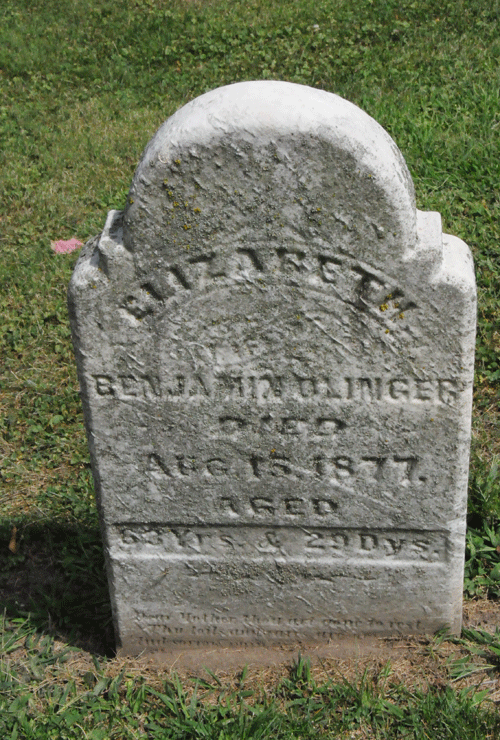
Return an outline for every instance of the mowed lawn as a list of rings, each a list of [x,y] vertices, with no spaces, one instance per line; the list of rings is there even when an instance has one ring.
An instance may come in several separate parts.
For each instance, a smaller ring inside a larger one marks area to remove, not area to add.
[[[54,253],[50,242],[75,238],[84,242],[102,229],[108,209],[121,209],[142,150],[160,124],[180,106],[207,90],[244,79],[282,79],[335,92],[363,108],[389,132],[403,153],[415,183],[418,208],[442,213],[444,230],[467,241],[474,255],[479,298],[465,593],[491,615],[500,596],[500,362],[500,6],[498,1],[299,0],[276,2],[249,0],[132,0],[126,6],[104,0],[3,0],[0,9],[0,430],[0,606],[4,607],[0,644],[0,736],[7,738],[284,738],[494,738],[500,736],[497,710],[500,636],[491,617],[484,629],[466,630],[459,642],[442,635],[404,647],[407,663],[333,664],[315,666],[299,655],[278,669],[189,678],[113,658],[114,636],[66,305],[66,290],[78,253]]]

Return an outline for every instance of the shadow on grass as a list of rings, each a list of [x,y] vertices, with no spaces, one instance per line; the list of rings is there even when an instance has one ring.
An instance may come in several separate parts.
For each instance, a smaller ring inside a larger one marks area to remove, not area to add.
[[[102,656],[113,656],[115,649],[115,642],[111,614],[111,608],[100,533],[97,526],[78,526],[59,522],[29,523],[18,523],[14,547],[12,523],[0,523],[0,607],[8,618],[25,617],[29,615],[34,626],[62,639],[74,646]],[[8,549],[9,541],[16,553]]]

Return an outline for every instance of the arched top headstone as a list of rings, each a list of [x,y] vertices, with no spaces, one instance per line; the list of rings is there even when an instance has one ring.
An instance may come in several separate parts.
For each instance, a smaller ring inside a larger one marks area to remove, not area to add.
[[[102,234],[86,244],[75,269],[69,291],[71,322],[105,548],[117,638],[124,652],[187,650],[208,647],[327,644],[341,634],[429,633],[445,625],[460,630],[475,319],[475,286],[470,252],[462,240],[442,234],[439,214],[416,211],[411,179],[401,153],[382,127],[356,107],[332,94],[282,82],[247,82],[215,90],[185,105],[161,127],[146,149],[134,177],[124,212],[111,211]]]
[[[351,103],[331,93],[287,82],[262,81],[237,83],[204,94],[183,107],[163,124],[146,148],[135,174],[125,212],[124,245],[134,253],[139,270],[147,272],[152,262],[169,266],[183,249],[189,248],[191,255],[203,255],[211,246],[251,244],[266,251],[280,244],[323,247],[333,244],[360,260],[376,261],[380,268],[413,258],[419,249],[413,183],[401,153],[389,135],[375,120]],[[433,261],[439,260],[440,234],[433,234]]]

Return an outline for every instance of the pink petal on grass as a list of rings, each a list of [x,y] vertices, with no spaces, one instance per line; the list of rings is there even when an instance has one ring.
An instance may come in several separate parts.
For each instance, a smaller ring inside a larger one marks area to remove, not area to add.
[[[83,246],[83,243],[75,238],[66,241],[65,240],[51,241],[51,247],[54,252],[59,253],[68,253],[73,251]]]

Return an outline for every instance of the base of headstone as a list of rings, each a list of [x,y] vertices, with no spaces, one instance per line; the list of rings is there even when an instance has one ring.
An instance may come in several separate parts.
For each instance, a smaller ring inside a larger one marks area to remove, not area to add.
[[[406,646],[411,636],[380,637],[370,636],[341,636],[327,644],[319,643],[299,643],[268,648],[254,647],[240,648],[236,647],[228,648],[214,647],[190,650],[175,650],[144,652],[118,650],[117,657],[123,659],[132,657],[145,665],[158,666],[165,670],[194,673],[207,669],[214,672],[229,672],[241,670],[245,665],[249,668],[266,668],[293,664],[301,657],[310,661],[312,665],[326,660],[349,661],[372,659],[381,661],[396,660],[400,657],[402,645]],[[421,635],[415,638],[420,641],[425,638]]]

